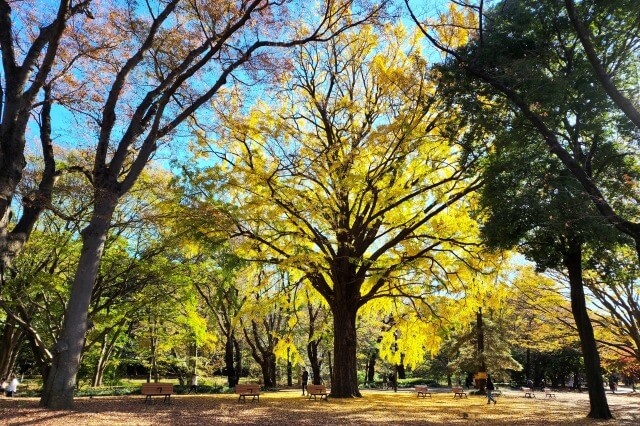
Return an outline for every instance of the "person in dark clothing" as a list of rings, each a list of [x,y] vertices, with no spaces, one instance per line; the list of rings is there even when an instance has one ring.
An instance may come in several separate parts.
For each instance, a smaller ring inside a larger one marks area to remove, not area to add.
[[[495,389],[495,388],[490,375],[487,375],[486,388],[486,392],[488,400],[487,404],[489,404],[493,401],[494,405],[496,404],[496,400],[493,398],[492,393]]]
[[[307,389],[309,374],[306,369],[306,368],[303,367],[302,378],[302,395],[304,396]]]
[[[196,373],[193,373],[191,377],[191,385],[187,393],[188,394],[190,394],[192,392],[197,393],[198,381],[198,377]]]
[[[394,392],[397,392],[397,386],[396,377],[392,372],[389,376],[389,386],[391,386],[393,388]]]
[[[473,380],[471,376],[472,375],[467,375],[466,379],[465,380],[465,384],[468,390],[469,388],[470,390],[472,383],[473,385]]]

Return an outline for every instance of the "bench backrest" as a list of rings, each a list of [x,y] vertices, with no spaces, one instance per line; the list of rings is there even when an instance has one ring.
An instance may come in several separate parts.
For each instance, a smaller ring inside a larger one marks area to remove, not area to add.
[[[522,387],[522,391],[527,392],[532,392],[532,388],[526,387]]]
[[[248,394],[259,394],[260,392],[260,385],[258,384],[236,384],[235,389],[235,393]]]
[[[309,384],[311,385],[307,385],[307,392],[311,394],[318,393],[326,393],[326,389],[325,385],[317,385]]]
[[[461,387],[453,387],[452,389],[454,393],[461,393],[463,392],[463,388]]]
[[[169,395],[173,394],[173,384],[169,383],[142,383],[141,394],[144,395]]]
[[[415,390],[418,392],[427,392],[428,390],[428,386],[426,385],[415,385]]]

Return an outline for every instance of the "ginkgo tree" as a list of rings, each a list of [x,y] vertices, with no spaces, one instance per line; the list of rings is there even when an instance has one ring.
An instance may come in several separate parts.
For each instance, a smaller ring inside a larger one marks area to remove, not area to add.
[[[359,396],[356,371],[356,317],[361,308],[375,299],[417,297],[438,287],[443,292],[461,264],[471,267],[477,247],[475,225],[464,210],[465,198],[482,184],[474,174],[475,160],[457,141],[457,130],[447,118],[457,111],[444,111],[438,101],[437,88],[419,52],[420,41],[399,25],[390,25],[380,30],[369,27],[344,33],[325,44],[300,47],[286,89],[274,94],[273,102],[264,102],[251,109],[247,116],[227,114],[219,129],[218,139],[223,145],[217,166],[199,176],[203,189],[208,185],[219,194],[220,177],[224,175],[226,200],[237,206],[234,236],[243,239],[244,257],[277,263],[305,278],[326,301],[333,315],[334,343],[333,397]],[[211,147],[211,141],[201,138],[200,142]]]

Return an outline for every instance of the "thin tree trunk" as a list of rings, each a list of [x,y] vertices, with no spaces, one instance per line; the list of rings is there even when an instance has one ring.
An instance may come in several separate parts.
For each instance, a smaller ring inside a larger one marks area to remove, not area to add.
[[[357,348],[356,315],[357,308],[353,304],[350,306],[347,302],[345,305],[332,307],[334,327],[334,365],[332,381],[331,396],[343,398],[354,397],[360,397],[361,395],[358,388],[356,352]]]
[[[106,333],[103,337],[100,353],[94,370],[94,374],[92,380],[92,387],[96,387],[101,386],[104,368],[107,349],[107,337]]]
[[[375,376],[375,367],[378,354],[377,350],[373,350],[369,358],[368,364],[368,368],[366,374],[367,382],[372,383],[374,382]]]
[[[292,387],[293,383],[292,376],[292,363],[290,357],[290,348],[287,348],[287,386]]]
[[[117,201],[113,199],[96,204],[92,218],[89,224],[82,232],[82,248],[75,277],[70,296],[66,309],[61,334],[56,345],[52,365],[48,379],[43,389],[40,405],[52,409],[72,409],[76,377],[88,327],[88,310],[110,223]]]
[[[401,379],[406,379],[406,373],[404,363],[404,358],[405,358],[404,354],[401,354],[401,360],[400,364],[397,365],[398,378]]]
[[[580,243],[573,239],[571,239],[569,249],[565,254],[563,260],[569,276],[572,312],[580,338],[585,367],[590,403],[590,410],[588,417],[596,419],[613,419],[608,405],[601,373],[600,361],[592,326],[586,307],[582,276],[582,248]]]
[[[108,334],[105,333],[99,359],[96,365],[92,386],[96,387],[102,385],[105,370],[116,346],[119,337],[125,325],[119,325],[110,340]]]
[[[330,381],[330,385],[331,389],[333,387],[334,379],[333,363],[332,360],[331,351],[328,351],[328,355],[327,353],[328,359],[328,364]]]
[[[2,336],[2,344],[0,348],[0,378],[7,378],[14,368],[14,365],[17,353],[25,337],[26,337],[24,331],[18,327],[15,321],[8,318],[4,324]]]
[[[239,383],[242,373],[242,367],[243,369],[242,360],[243,360],[242,355],[242,347],[239,341],[234,336],[233,338],[235,357],[235,367],[236,375],[235,384]]]
[[[310,363],[311,370],[312,374],[312,384],[318,385],[321,384],[321,369],[322,361],[318,355],[318,347],[320,342],[321,341],[317,340],[307,342],[307,353]]]
[[[230,388],[234,387],[237,383],[237,374],[234,367],[234,344],[232,335],[228,335],[226,339],[225,346],[225,367],[227,375],[228,387]]]

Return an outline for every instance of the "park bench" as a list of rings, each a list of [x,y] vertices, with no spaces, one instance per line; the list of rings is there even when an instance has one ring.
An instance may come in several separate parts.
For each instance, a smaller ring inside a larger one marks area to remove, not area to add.
[[[235,393],[239,395],[238,402],[241,400],[246,403],[246,396],[252,396],[252,402],[257,399],[259,402],[260,390],[260,385],[256,384],[236,384],[235,389]]]
[[[544,388],[545,397],[550,399],[552,398],[556,398],[556,394],[555,393],[552,389],[548,388]]]
[[[535,398],[535,392],[532,388],[526,387],[522,387],[522,391],[524,392],[524,397],[533,398]]]
[[[426,398],[427,394],[431,399],[432,396],[428,389],[428,386],[424,385],[416,385],[415,388],[418,397],[423,396],[421,397]]]
[[[320,399],[324,398],[326,401],[328,396],[325,385],[317,385],[309,384],[311,385],[307,385],[307,391],[310,400],[313,395],[315,401],[316,398],[317,400],[317,396],[320,396]]]
[[[466,398],[468,397],[467,394],[462,387],[453,387],[452,390],[454,394],[454,399],[458,396],[461,400],[463,396]]]
[[[173,384],[169,383],[143,383],[141,389],[141,394],[145,396],[145,402],[151,402],[151,396],[163,396],[166,403],[170,402],[170,397],[173,393]]]

